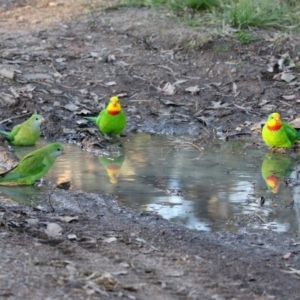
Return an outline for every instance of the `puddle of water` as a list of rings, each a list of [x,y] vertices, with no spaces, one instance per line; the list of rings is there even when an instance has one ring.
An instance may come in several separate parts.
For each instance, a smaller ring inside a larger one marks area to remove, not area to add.
[[[217,141],[208,148],[206,147],[203,152],[179,138],[171,138],[146,134],[136,134],[123,139],[124,155],[119,157],[98,157],[82,151],[77,146],[70,144],[65,145],[66,154],[56,160],[55,164],[45,178],[57,183],[70,180],[72,189],[80,189],[88,192],[116,194],[122,204],[145,211],[154,211],[171,221],[181,224],[187,227],[205,231],[238,230],[236,215],[241,222],[252,216],[258,215],[267,222],[262,226],[278,231],[299,231],[300,210],[299,187],[286,188],[282,181],[283,177],[297,178],[297,172],[293,171],[297,164],[297,160],[277,154],[266,153],[262,150],[251,149],[242,141],[229,142]],[[32,202],[39,194],[38,188],[31,187],[0,187],[3,199],[5,195],[19,202]],[[35,149],[32,147],[16,148],[16,154],[20,157]],[[264,207],[260,206],[260,196],[266,196]],[[293,200],[295,204],[291,209],[289,205]],[[272,208],[284,206],[288,206],[277,210]]]

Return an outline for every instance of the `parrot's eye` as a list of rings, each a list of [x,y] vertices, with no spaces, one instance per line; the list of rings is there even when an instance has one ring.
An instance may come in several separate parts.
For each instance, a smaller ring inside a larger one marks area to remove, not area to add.
[[[36,118],[36,121],[40,120],[38,119],[40,118]]]

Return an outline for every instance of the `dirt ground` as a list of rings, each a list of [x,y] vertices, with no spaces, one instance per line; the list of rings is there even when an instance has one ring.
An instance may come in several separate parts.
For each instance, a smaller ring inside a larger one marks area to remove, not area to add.
[[[89,150],[101,137],[95,128],[82,121],[85,115],[96,115],[111,95],[119,95],[128,118],[126,132],[151,132],[161,134],[179,134],[189,136],[192,142],[203,142],[209,135],[216,134],[229,139],[238,137],[255,139],[254,147],[265,147],[257,134],[261,123],[271,111],[278,110],[287,122],[299,118],[299,36],[272,30],[252,32],[256,41],[243,45],[230,37],[231,29],[192,28],[181,23],[165,11],[156,11],[145,8],[104,8],[96,1],[0,1],[0,112],[1,128],[10,129],[12,125],[24,120],[35,111],[42,114],[47,121],[42,133],[44,139],[74,142]],[[0,203],[0,299],[216,299],[299,299],[300,250],[299,235],[288,236],[244,227],[237,233],[206,233],[190,230],[171,224],[154,214],[137,212],[120,206],[113,195],[97,195],[76,191],[55,189],[51,194],[45,192],[44,200],[49,209]],[[2,163],[8,168],[14,160],[6,154],[7,143],[2,141]]]

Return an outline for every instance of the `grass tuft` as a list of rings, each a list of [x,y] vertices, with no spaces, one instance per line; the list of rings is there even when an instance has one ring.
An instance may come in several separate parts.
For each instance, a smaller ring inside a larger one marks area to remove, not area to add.
[[[184,16],[183,20],[191,26],[202,26],[211,27],[229,26],[240,29],[235,36],[243,43],[251,41],[250,36],[246,36],[245,29],[252,27],[268,28],[292,29],[300,27],[300,0],[117,0],[114,2],[116,6],[147,6],[153,8],[158,8],[162,6],[182,18]]]
[[[232,26],[240,29],[250,27],[259,27],[263,28],[270,27],[283,28],[297,23],[299,26],[299,21],[294,14],[290,6],[281,0],[237,0],[233,0],[229,6],[228,4],[225,14],[225,20]]]

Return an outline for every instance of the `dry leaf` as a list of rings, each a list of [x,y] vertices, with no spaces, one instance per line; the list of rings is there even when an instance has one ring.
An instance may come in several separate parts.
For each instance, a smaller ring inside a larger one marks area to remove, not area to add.
[[[0,76],[2,76],[9,79],[13,79],[11,80],[15,79],[16,75],[14,71],[13,70],[9,70],[4,68],[2,69],[0,69]]]
[[[27,224],[32,225],[37,225],[39,222],[39,220],[34,218],[30,218],[25,220]]]
[[[176,90],[175,86],[168,82],[164,85],[164,87],[162,88],[158,87],[158,90],[162,92],[166,95],[173,95],[175,94],[175,90]]]
[[[168,270],[166,275],[165,273],[165,276],[172,277],[180,277],[184,275],[184,272],[181,270],[169,270]]]
[[[91,111],[86,109],[83,109],[77,112],[76,113],[76,114],[80,115],[84,114],[83,115],[91,114]]]
[[[65,104],[64,108],[70,111],[74,111],[78,110],[78,106],[74,104],[70,103],[66,105]]]
[[[52,237],[56,237],[61,236],[62,229],[58,224],[54,223],[48,223],[45,232],[48,236]]]
[[[120,267],[127,268],[131,267],[129,266],[131,265],[126,262],[122,262],[118,265],[120,265]]]
[[[64,222],[68,223],[75,220],[78,220],[78,216],[62,216],[64,217],[59,217],[59,221],[60,220]]]
[[[250,130],[253,131],[257,132],[261,132],[261,128],[264,123],[265,125],[265,120],[261,120],[263,121],[260,121],[256,123],[252,124],[254,125],[250,127]]]
[[[98,58],[99,57],[99,53],[95,52],[90,52],[90,56],[96,58]]]
[[[83,95],[88,95],[89,93],[90,92],[86,89],[80,89],[79,92]]]
[[[58,73],[60,72],[56,72],[52,75],[56,78],[58,78],[62,77],[62,74]]]
[[[50,91],[49,89],[50,93],[57,95],[64,93],[63,92],[63,91],[55,89],[51,89]]]
[[[282,272],[290,274],[296,274],[300,275],[300,270],[294,269],[295,268],[290,268],[290,271],[288,271],[282,270]]]
[[[116,60],[116,58],[114,54],[110,54],[108,55],[106,60],[108,61],[106,62],[112,62]]]
[[[76,130],[74,129],[67,128],[63,126],[63,132],[66,134],[75,134],[76,132]]]
[[[12,95],[4,93],[0,93],[0,100],[1,100],[0,102],[2,106],[5,105],[14,105],[16,103],[16,99]]]
[[[57,61],[55,62],[62,63],[66,61],[66,59],[64,58],[59,58],[55,60]]]
[[[296,96],[294,95],[283,95],[282,97],[286,100],[292,100],[296,98]]]
[[[284,256],[283,254],[283,259],[289,259],[292,254],[291,252],[287,252]]]
[[[48,106],[41,106],[41,109],[46,112],[48,112],[54,109],[52,108],[54,107]]]
[[[117,241],[117,238],[115,237],[108,237],[110,238],[106,238],[104,241],[104,242],[109,243],[111,243]]]
[[[165,99],[158,99],[164,104],[170,106],[183,106],[186,104],[182,103],[177,103],[173,101]],[[161,114],[163,114],[162,112]]]
[[[12,94],[13,94],[15,98],[19,98],[20,96],[18,92],[12,87],[10,87],[10,90]]]
[[[225,108],[229,106],[229,104],[227,103],[222,103],[221,99],[220,101],[212,101],[212,106],[207,108],[212,109],[214,109]]]
[[[174,86],[179,85],[188,81],[189,80],[184,79],[180,79],[173,83]]]
[[[185,91],[189,92],[193,95],[197,94],[200,90],[200,88],[197,84],[196,86],[191,86],[185,89]]]
[[[297,77],[291,74],[292,73],[282,72],[280,79],[284,81],[289,83],[290,82],[296,78]]]
[[[124,61],[118,61],[114,63],[116,64],[114,65],[121,67],[126,67],[130,65],[131,64],[129,64]]]
[[[116,276],[121,275],[127,275],[128,273],[128,271],[126,270],[121,270],[119,271],[111,272],[111,274]]]
[[[69,240],[76,240],[77,238],[76,234],[68,234],[67,237]]]
[[[106,86],[112,86],[118,84],[114,81],[109,82],[105,83]]]
[[[232,86],[232,90],[235,95],[237,92],[237,86],[233,81]]]

